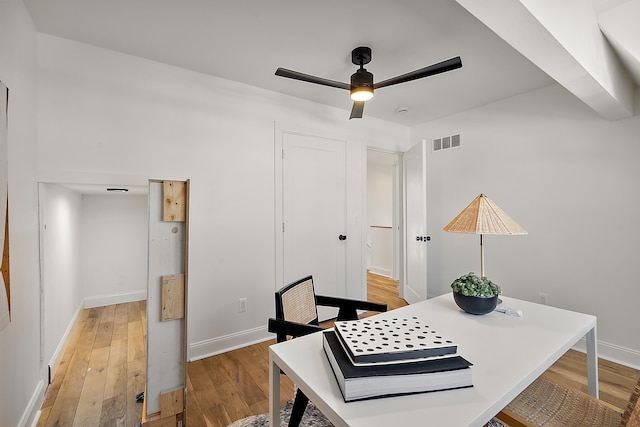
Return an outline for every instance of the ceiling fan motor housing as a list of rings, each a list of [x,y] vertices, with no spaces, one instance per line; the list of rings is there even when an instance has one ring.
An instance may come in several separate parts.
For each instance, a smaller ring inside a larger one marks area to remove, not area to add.
[[[351,77],[351,86],[352,90],[355,88],[370,87],[373,92],[373,74],[369,72],[366,69],[362,68],[353,73]]]

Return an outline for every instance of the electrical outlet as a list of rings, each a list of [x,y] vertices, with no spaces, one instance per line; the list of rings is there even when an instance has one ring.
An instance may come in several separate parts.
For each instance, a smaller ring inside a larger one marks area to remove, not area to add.
[[[539,300],[540,304],[545,305],[547,305],[547,301],[548,295],[545,293],[539,293]]]
[[[240,298],[239,301],[239,311],[240,313],[248,311],[247,310],[247,299],[245,298]]]

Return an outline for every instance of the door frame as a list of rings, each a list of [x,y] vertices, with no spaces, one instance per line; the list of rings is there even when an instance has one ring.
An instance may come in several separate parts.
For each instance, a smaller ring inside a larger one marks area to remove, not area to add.
[[[406,172],[404,166],[406,152],[413,147],[415,144],[403,151],[399,151],[387,150],[375,147],[367,147],[367,150],[378,151],[397,155],[397,162],[393,171],[393,228],[394,234],[393,238],[394,250],[394,275],[393,279],[399,281],[399,297],[406,299],[406,283],[407,269],[406,246],[407,239],[405,230],[406,224]],[[427,145],[423,140],[418,144],[423,144],[424,154],[426,156]],[[427,164],[422,164],[425,169]],[[366,161],[366,152],[365,154],[365,163]]]
[[[396,156],[396,162],[392,169],[392,231],[393,235],[392,239],[393,251],[393,280],[401,281],[403,274],[403,264],[402,233],[403,215],[402,196],[403,192],[402,159],[403,152],[384,149],[373,147],[367,147],[367,151],[366,155],[368,159],[368,152],[373,151]],[[368,206],[368,195],[370,190],[367,185],[365,195],[366,199],[365,206]],[[368,183],[368,177],[369,171],[368,166],[366,171],[367,177],[364,181]],[[402,286],[398,292],[402,298]],[[368,217],[366,221],[368,225]]]
[[[46,243],[50,238],[46,236],[46,223],[48,219],[49,212],[45,211],[45,201],[47,192],[52,191],[49,186],[60,186],[78,194],[94,194],[93,188],[105,189],[110,183],[80,181],[81,182],[49,180],[39,180],[38,184],[38,211],[39,267],[40,329],[40,360],[44,374],[48,379],[46,386],[50,384],[61,362],[67,343],[68,336],[80,313],[85,307],[85,295],[78,295],[80,302],[72,316],[68,319],[64,318],[67,327],[61,336],[52,336],[52,328],[47,325],[47,316],[55,315],[58,308],[51,303],[49,294],[53,291],[50,278],[45,270],[47,258]],[[139,188],[147,186],[143,184],[121,183],[117,185],[129,188]],[[125,302],[130,300],[121,301],[109,295],[104,300],[107,305],[110,301]],[[55,344],[53,351],[47,347],[51,344]],[[143,296],[140,292],[131,295]],[[143,295],[146,301],[146,288]]]

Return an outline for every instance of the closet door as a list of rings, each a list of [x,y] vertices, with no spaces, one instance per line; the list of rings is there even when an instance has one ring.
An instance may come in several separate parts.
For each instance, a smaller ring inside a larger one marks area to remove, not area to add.
[[[317,294],[344,296],[346,292],[346,255],[347,241],[346,228],[345,141],[285,132],[283,136],[282,180],[283,212],[282,236],[283,240],[283,285],[309,275],[313,275]],[[320,317],[335,316],[334,309],[329,309],[325,312],[319,313]]]

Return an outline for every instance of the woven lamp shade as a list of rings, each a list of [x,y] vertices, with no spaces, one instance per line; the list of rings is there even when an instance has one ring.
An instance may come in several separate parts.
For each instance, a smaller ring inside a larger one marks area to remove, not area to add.
[[[476,234],[513,235],[522,235],[528,233],[506,214],[484,194],[480,194],[444,228],[444,231],[453,232]]]

